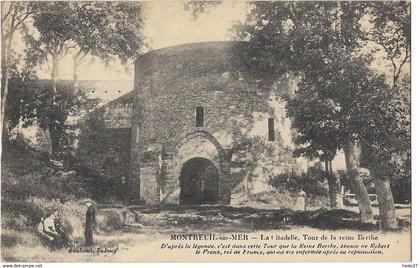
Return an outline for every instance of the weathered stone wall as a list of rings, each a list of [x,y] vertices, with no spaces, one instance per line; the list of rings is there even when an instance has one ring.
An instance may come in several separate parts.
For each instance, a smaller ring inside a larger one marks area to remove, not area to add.
[[[132,107],[132,103],[113,103],[112,105],[108,105],[104,107],[104,123],[106,128],[114,129],[115,128],[131,128],[132,118],[131,119]]]
[[[82,123],[78,146],[78,157],[82,165],[89,169],[91,174],[98,180],[95,183],[95,191],[99,198],[114,197],[118,197],[122,189],[126,189],[130,174],[131,140],[131,127],[132,97],[132,93],[129,93],[97,109],[86,117]],[[127,197],[131,193],[124,193]],[[126,199],[125,195],[120,197]]]
[[[290,124],[285,115],[284,106],[280,96],[291,91],[292,79],[286,76],[274,91],[251,79],[246,65],[242,60],[244,43],[236,42],[211,42],[184,45],[152,51],[140,57],[135,64],[134,99],[132,121],[131,182],[134,190],[138,192],[143,201],[150,204],[162,203],[178,203],[179,189],[179,173],[184,163],[193,157],[198,156],[208,158],[218,167],[220,178],[220,203],[230,204],[232,188],[247,185],[253,191],[267,191],[269,176],[298,169],[296,162],[292,157],[292,148]],[[197,106],[204,106],[204,127],[196,127],[196,116],[195,111]],[[275,141],[268,141],[268,131],[267,120],[274,117],[275,131]],[[145,166],[154,166],[156,171],[144,170]],[[151,198],[158,192],[159,198]]]

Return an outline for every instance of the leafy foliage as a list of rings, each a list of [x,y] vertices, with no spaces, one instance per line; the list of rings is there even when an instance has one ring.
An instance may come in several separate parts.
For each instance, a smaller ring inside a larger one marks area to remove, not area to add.
[[[102,59],[109,60],[112,55],[116,56],[124,62],[136,56],[144,45],[141,33],[143,23],[140,4],[132,2],[63,2],[40,2],[36,4],[36,11],[33,26],[37,29],[37,34],[33,35],[27,35],[27,43],[29,47],[29,51],[34,55],[33,60],[44,62],[49,56],[60,59],[72,50],[76,50],[75,60],[79,61],[89,53]]]
[[[74,170],[70,170],[65,167],[59,168],[50,161],[48,155],[39,152],[31,148],[26,141],[18,137],[17,139],[3,144],[2,153],[1,185],[2,227],[16,229],[20,230],[25,229],[32,229],[34,225],[38,223],[40,218],[47,216],[55,209],[64,209],[68,216],[74,213],[70,210],[78,207],[77,204],[64,204],[66,200],[90,197],[92,189],[90,180]]]
[[[271,185],[275,188],[283,192],[285,191],[289,191],[294,194],[298,193],[302,190],[310,197],[324,196],[325,198],[328,194],[328,189],[322,184],[325,179],[325,173],[320,165],[315,166],[310,168],[307,172],[300,175],[294,174],[288,174],[286,173],[277,175],[270,178],[269,183]]]
[[[398,83],[404,66],[411,60],[411,24],[410,3],[403,1],[395,1],[393,2],[373,2],[366,6],[365,11],[369,20],[371,27],[363,33],[363,39],[369,41],[373,42],[380,46],[385,53],[385,58],[391,62],[392,68],[392,81],[394,86]]]
[[[356,15],[353,11],[358,5],[357,3],[317,2],[252,2],[251,10],[245,23],[237,26],[237,34],[240,39],[249,40],[249,54],[250,64],[257,66],[255,74],[266,79],[277,80],[284,72],[292,70],[300,74],[315,67],[329,64],[328,59],[336,55],[339,51],[344,52],[343,48],[348,49],[356,45],[353,41],[358,32],[348,30],[354,27],[361,15]],[[340,42],[344,46],[336,46]]]
[[[99,99],[88,99],[85,89],[75,89],[70,82],[60,82],[57,86],[57,93],[54,95],[48,80],[23,79],[15,78],[10,81],[10,85],[14,90],[11,92],[7,107],[8,119],[10,123],[9,126],[11,129],[17,125],[21,119],[23,122],[23,127],[29,126],[36,122],[40,128],[49,131],[51,140],[52,146],[56,146],[53,150],[63,152],[67,149],[72,150],[76,137],[76,133],[78,120],[86,113],[93,109],[98,103]],[[51,105],[53,99],[57,105]]]
[[[2,65],[1,72],[1,109],[0,132],[2,134],[7,134],[7,126],[3,126],[7,121],[5,118],[5,110],[9,89],[9,79],[12,67],[15,66],[16,58],[16,54],[12,45],[12,41],[16,32],[22,30],[31,16],[34,12],[33,5],[28,2],[21,2],[11,1],[7,2],[3,1],[1,4],[1,67]]]
[[[300,132],[294,142],[299,146],[295,153],[313,158],[320,157],[331,159],[340,148],[349,141],[357,143],[363,140],[376,148],[378,158],[374,162],[389,163],[391,158],[387,152],[395,152],[398,143],[407,149],[410,122],[409,113],[409,99],[407,87],[397,88],[386,83],[386,77],[377,73],[370,68],[372,57],[361,52],[367,36],[373,39],[378,38],[387,40],[387,44],[394,47],[393,57],[404,52],[398,45],[408,49],[409,31],[409,14],[406,3],[322,2],[254,2],[247,21],[237,27],[238,37],[249,41],[248,53],[251,65],[255,66],[255,75],[274,82],[285,72],[293,72],[300,77],[297,92],[288,98],[287,111],[292,120],[292,126]],[[361,23],[369,17],[373,27],[367,31]],[[394,8],[399,10],[392,15]]]
[[[37,109],[36,116],[33,115],[34,108],[30,106],[24,109],[29,112],[25,119],[31,120],[35,116],[42,129],[49,129],[52,145],[52,154],[55,156],[63,145],[60,137],[71,127],[64,122],[76,111],[71,109],[79,106],[87,100],[80,92],[75,95],[68,85],[57,87],[60,70],[60,63],[65,56],[75,51],[73,57],[74,61],[73,68],[73,87],[78,89],[78,69],[87,55],[97,56],[104,60],[109,61],[113,56],[117,56],[121,61],[125,62],[139,54],[143,44],[141,33],[142,25],[141,4],[132,2],[67,2],[55,1],[51,2],[34,2],[33,26],[36,31],[32,33],[28,27],[25,37],[27,48],[27,65],[35,65],[43,63],[51,63],[51,89],[44,90],[37,99],[41,103],[36,104],[44,109]],[[71,98],[77,94],[78,98]]]
[[[189,1],[184,4],[184,9],[189,11],[191,12],[194,19],[196,19],[203,13],[207,11],[209,7],[214,7],[222,3],[221,1]]]
[[[131,93],[130,93],[102,107],[96,109],[84,117],[80,130],[78,147],[76,151],[76,157],[80,167],[86,176],[93,178],[96,187],[93,193],[96,200],[108,203],[114,201],[131,201],[131,196],[128,195],[129,190],[127,189],[128,185],[130,158],[130,154],[131,130],[130,128],[106,128],[105,121],[105,113],[107,109],[113,109],[113,103],[124,105],[132,103]]]
[[[96,2],[86,3],[81,4],[79,3],[72,3],[76,8],[78,22],[69,30],[74,31],[74,38],[80,49],[83,53],[90,53],[103,59],[109,59],[110,56],[115,55],[125,63],[139,54],[141,49],[144,45],[141,31],[143,27],[143,20],[141,12],[141,4],[134,2]]]

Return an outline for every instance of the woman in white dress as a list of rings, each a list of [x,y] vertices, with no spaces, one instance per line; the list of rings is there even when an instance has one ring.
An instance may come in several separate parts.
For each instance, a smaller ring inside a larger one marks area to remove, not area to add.
[[[299,193],[297,200],[295,204],[295,211],[306,211],[306,194],[302,189]]]

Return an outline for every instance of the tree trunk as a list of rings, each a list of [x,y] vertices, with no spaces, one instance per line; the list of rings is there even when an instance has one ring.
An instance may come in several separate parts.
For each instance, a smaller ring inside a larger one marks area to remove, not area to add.
[[[54,123],[49,124],[48,130],[50,134],[51,146],[51,154],[53,158],[57,158],[59,154],[60,146],[61,128],[57,125],[59,124],[52,122]]]
[[[52,65],[51,78],[53,94],[53,100],[55,100],[55,96],[57,95],[57,82],[59,74],[59,62],[60,64],[59,56],[54,54],[52,56]]]
[[[74,58],[73,67],[73,86],[75,89],[79,87],[79,65],[76,58],[75,60]]]
[[[9,80],[10,72],[10,56],[12,36],[7,36],[9,37],[2,37],[3,40],[2,45],[2,68],[4,68],[4,78],[3,76],[4,81],[1,98],[1,118],[0,127],[1,127],[0,131],[2,139],[3,141],[3,137],[9,136],[8,135],[8,126],[7,121],[5,116],[6,108],[8,93]]]
[[[398,224],[397,219],[395,212],[394,200],[391,189],[389,180],[383,180],[379,178],[374,178],[374,183],[379,205],[380,225],[381,229],[386,230],[394,230],[398,228]]]
[[[343,196],[341,193],[341,185],[339,177],[335,176],[333,172],[332,164],[332,160],[329,161],[330,167],[330,169],[334,184],[336,197],[337,202],[336,207],[337,208],[343,208]]]
[[[79,87],[79,69],[82,64],[84,59],[88,54],[90,50],[90,49],[86,51],[80,50],[79,50],[73,58],[73,86],[75,89]]]
[[[351,183],[354,192],[358,201],[360,216],[361,221],[365,223],[374,223],[372,208],[370,202],[369,196],[366,188],[361,177],[359,175],[359,163],[354,151],[354,145],[352,142],[348,142],[344,148],[345,157],[347,173],[348,178]]]
[[[338,202],[337,203],[338,199],[337,194],[338,194],[337,187],[338,189],[337,184],[336,177],[333,175],[332,168],[330,164],[331,161],[325,160],[325,165],[326,175],[328,183],[329,191],[329,195],[330,207],[333,209],[337,208]]]
[[[371,145],[368,151],[370,155],[370,160],[369,167],[370,171],[375,187],[376,194],[378,199],[380,221],[380,225],[381,229],[386,230],[394,230],[398,228],[398,223],[395,211],[395,206],[393,196],[390,185],[390,179],[384,179],[392,173],[387,169],[385,162],[384,164],[382,159],[378,159],[378,151],[373,147]]]
[[[51,144],[51,153],[53,158],[58,156],[60,141],[59,123],[55,119],[56,115],[53,113],[56,113],[59,107],[56,101],[57,91],[57,83],[59,72],[59,58],[56,54],[52,56],[53,59],[51,77],[52,94],[51,103],[51,110],[52,114],[50,116],[50,123],[48,129],[50,134]]]

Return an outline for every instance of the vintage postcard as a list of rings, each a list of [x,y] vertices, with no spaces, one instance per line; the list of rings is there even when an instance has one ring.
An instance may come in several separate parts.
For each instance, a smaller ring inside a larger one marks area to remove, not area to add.
[[[411,3],[390,1],[304,1],[249,2],[245,1],[129,1],[28,1],[1,1],[1,262],[252,262],[410,262],[412,258],[411,241],[411,76]]]

